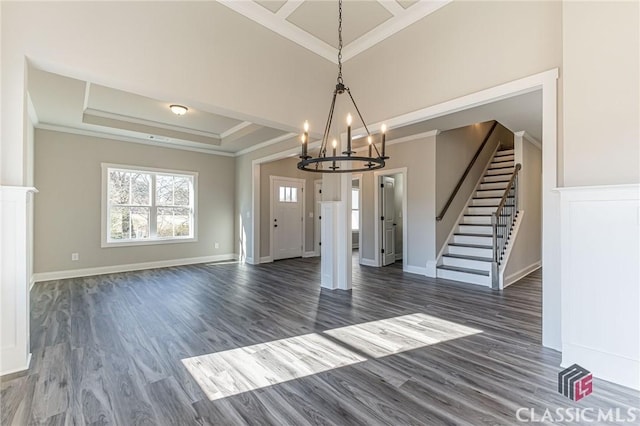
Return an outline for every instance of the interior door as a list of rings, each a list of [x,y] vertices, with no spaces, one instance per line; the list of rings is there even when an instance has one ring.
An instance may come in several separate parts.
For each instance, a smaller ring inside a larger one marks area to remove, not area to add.
[[[381,191],[382,215],[381,219],[382,225],[382,265],[385,266],[395,263],[395,203],[395,182],[393,177],[381,176]]]
[[[314,217],[314,250],[316,255],[320,255],[321,251],[321,212],[322,190],[322,182],[320,181],[314,183],[314,200],[315,204]]]
[[[302,199],[303,195],[302,184],[295,181],[274,179],[272,197],[273,215],[271,220],[273,243],[273,259],[276,260],[302,256],[303,238],[302,226],[303,220]]]

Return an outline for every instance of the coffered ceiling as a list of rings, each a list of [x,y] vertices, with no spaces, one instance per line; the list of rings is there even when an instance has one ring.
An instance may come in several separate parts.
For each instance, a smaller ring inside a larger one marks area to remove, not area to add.
[[[338,47],[338,1],[300,0],[252,0],[248,1],[228,0],[217,0],[222,4],[252,20],[302,46],[332,62],[337,63]],[[343,62],[350,59],[449,3],[452,0],[373,0],[367,1],[345,0],[343,6]]]

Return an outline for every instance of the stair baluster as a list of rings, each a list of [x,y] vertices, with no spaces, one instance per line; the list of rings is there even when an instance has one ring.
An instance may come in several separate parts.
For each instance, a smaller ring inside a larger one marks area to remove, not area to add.
[[[493,252],[492,271],[492,288],[495,290],[499,289],[499,269],[505,249],[505,247],[518,211],[518,178],[521,168],[521,164],[517,163],[515,168],[496,211],[492,213],[491,221],[492,225],[492,238],[493,242],[492,247]],[[502,229],[502,235],[498,235],[498,229]],[[514,201],[509,202],[510,198]]]

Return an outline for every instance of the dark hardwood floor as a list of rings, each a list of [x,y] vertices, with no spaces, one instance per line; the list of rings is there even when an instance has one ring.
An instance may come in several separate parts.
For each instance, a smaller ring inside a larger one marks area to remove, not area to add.
[[[319,290],[319,259],[292,259],[258,266],[230,263],[198,265],[39,283],[32,290],[31,319],[32,364],[27,374],[1,384],[1,425],[45,424],[58,425],[144,425],[236,424],[437,425],[514,425],[519,407],[541,411],[561,407],[636,408],[640,401],[636,392],[596,379],[593,394],[576,403],[557,393],[560,353],[541,347],[541,273],[535,272],[499,294],[487,289],[403,273],[399,265],[380,269],[355,266],[352,292]]]

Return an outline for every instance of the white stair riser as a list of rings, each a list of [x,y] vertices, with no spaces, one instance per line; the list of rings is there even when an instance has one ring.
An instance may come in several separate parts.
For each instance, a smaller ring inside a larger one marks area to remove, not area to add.
[[[454,238],[454,243],[466,244],[483,245],[492,245],[493,242],[492,237],[467,236],[467,235],[454,235],[453,240]]]
[[[507,150],[502,150],[497,152],[496,155],[509,155],[514,154],[514,149],[509,149]]]
[[[513,168],[502,168],[498,169],[490,169],[486,172],[485,176],[492,175],[503,175],[509,174],[509,175],[513,173]]]
[[[475,198],[471,200],[471,205],[469,206],[495,206],[494,209],[500,203],[501,199],[501,197],[497,197],[493,198],[485,198],[475,199]]]
[[[464,216],[463,219],[462,224],[467,225],[490,225],[491,223],[491,217],[489,216]]]
[[[490,183],[498,181],[504,181],[510,179],[506,176],[498,176],[486,175],[483,179],[482,183]],[[501,183],[508,184],[508,181],[504,182],[499,182]]]
[[[486,262],[468,259],[453,258],[444,256],[443,258],[443,264],[445,265],[478,270],[487,271],[491,270],[491,262]]]
[[[437,277],[450,280],[457,281],[485,286],[490,286],[491,282],[490,277],[486,276],[465,273],[463,272],[453,271],[438,269],[437,272]]]
[[[491,164],[489,168],[492,169],[497,168],[501,168],[514,167],[515,165],[513,161],[509,161],[495,160]]]
[[[452,246],[448,246],[448,250],[447,250],[449,254],[454,254],[470,256],[485,257],[492,257],[493,253],[491,249],[485,249],[468,247]]]
[[[505,189],[497,189],[493,190],[490,190],[476,191],[476,195],[474,195],[478,198],[484,198],[497,197],[501,198],[503,195],[505,191]]]
[[[514,161],[515,157],[514,154],[508,154],[506,155],[496,155],[493,160],[494,161]]]
[[[470,206],[472,207],[468,207],[466,213],[471,214],[491,214],[495,212],[496,208],[497,207],[488,207],[474,206]]]
[[[487,234],[489,234],[493,231],[491,226],[482,226],[474,225],[462,224],[458,226],[458,232],[461,233]]]
[[[487,183],[481,183],[479,189],[484,190],[489,190],[487,189],[496,190],[500,190],[504,191],[506,188],[508,184],[508,182],[491,182]]]

